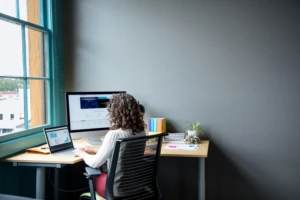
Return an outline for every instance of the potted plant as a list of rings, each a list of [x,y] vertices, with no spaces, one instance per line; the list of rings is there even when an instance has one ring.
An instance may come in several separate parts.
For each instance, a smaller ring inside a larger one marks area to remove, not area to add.
[[[198,143],[200,142],[200,138],[201,134],[203,136],[204,134],[201,128],[200,127],[200,122],[189,122],[189,123],[186,127],[186,132],[187,134],[186,139],[192,143]]]

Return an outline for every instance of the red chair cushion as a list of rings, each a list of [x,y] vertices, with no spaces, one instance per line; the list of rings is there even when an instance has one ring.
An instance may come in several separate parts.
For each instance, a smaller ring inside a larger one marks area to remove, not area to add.
[[[100,173],[102,174],[94,179],[96,193],[97,192],[101,197],[106,198],[106,194],[105,191],[106,185],[107,173],[103,172]]]

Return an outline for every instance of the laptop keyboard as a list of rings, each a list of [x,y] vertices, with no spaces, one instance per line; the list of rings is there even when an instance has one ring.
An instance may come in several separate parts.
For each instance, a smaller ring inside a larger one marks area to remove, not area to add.
[[[52,153],[52,155],[57,156],[67,156],[76,157],[77,155],[72,151],[76,149],[67,149],[69,150],[65,150],[57,152]]]

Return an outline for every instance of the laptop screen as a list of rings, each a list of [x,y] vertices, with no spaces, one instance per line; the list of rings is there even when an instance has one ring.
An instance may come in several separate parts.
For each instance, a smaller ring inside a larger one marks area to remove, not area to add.
[[[45,132],[46,139],[49,146],[51,152],[54,151],[63,149],[73,147],[73,145],[69,131],[67,126],[64,126],[60,127],[48,128],[44,130]]]

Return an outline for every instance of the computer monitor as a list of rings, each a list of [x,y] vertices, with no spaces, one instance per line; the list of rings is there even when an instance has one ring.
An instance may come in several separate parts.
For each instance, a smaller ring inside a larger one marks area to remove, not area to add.
[[[112,91],[108,92],[67,92],[66,95],[67,119],[68,127],[70,131],[72,139],[83,138],[87,137],[90,144],[100,144],[100,137],[105,135],[108,131],[110,127],[108,116],[108,112],[106,107],[108,103],[110,98],[115,94],[122,93],[127,93],[124,91]]]

